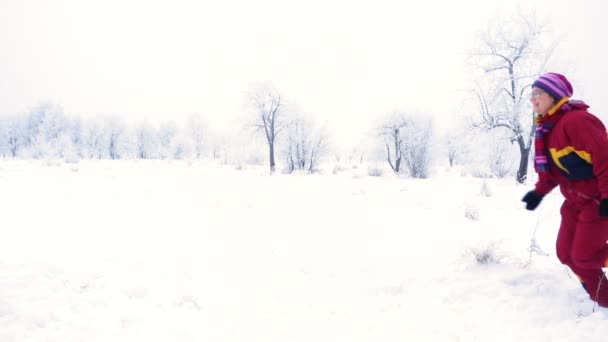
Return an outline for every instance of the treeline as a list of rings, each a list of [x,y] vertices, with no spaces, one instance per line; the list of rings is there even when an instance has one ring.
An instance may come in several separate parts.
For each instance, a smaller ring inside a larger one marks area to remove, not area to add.
[[[50,103],[44,103],[33,108],[25,115],[0,118],[0,154],[5,158],[61,158],[67,161],[75,161],[79,159],[172,159],[201,158],[213,152],[204,144],[205,128],[202,118],[192,117],[185,127],[179,127],[174,123],[165,123],[157,127],[147,124],[127,125],[122,119],[114,118],[84,119],[66,116],[60,106]]]

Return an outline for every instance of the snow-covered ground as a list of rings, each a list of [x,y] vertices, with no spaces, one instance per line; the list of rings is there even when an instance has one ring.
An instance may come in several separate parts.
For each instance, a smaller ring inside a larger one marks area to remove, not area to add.
[[[608,341],[608,311],[595,308],[571,273],[556,260],[554,247],[561,197],[556,191],[534,212],[525,211],[520,199],[531,186],[515,185],[513,179],[485,180],[461,176],[457,171],[436,173],[426,181],[391,176],[369,177],[363,167],[322,175],[268,175],[264,168],[239,169],[202,163],[155,161],[84,161],[77,164],[50,163],[45,161],[0,161],[0,342],[61,341],[401,341]],[[490,262],[477,262],[486,255]]]

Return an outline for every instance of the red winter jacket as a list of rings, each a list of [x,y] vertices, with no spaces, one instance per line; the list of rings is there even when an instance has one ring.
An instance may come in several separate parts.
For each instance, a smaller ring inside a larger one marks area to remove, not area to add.
[[[588,199],[597,199],[608,198],[608,137],[605,126],[599,119],[587,111],[588,106],[583,103],[571,103],[572,109],[563,113],[559,113],[560,117],[545,138],[545,145],[548,151],[549,167],[549,176],[538,181],[535,187],[537,193],[545,195],[558,185],[566,199],[579,202]]]

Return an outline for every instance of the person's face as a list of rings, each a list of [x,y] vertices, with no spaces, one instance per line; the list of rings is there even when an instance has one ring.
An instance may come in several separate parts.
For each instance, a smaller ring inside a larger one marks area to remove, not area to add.
[[[534,112],[540,115],[544,115],[546,113],[554,106],[555,102],[553,98],[549,94],[543,90],[537,87],[532,87],[531,100],[530,98],[533,108]]]

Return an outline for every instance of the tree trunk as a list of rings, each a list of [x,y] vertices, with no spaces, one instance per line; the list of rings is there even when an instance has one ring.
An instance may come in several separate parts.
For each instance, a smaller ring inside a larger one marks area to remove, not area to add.
[[[390,149],[388,142],[385,142],[386,149],[387,153],[387,160],[392,170],[395,172],[395,167],[392,162],[391,154]]]
[[[518,142],[520,149],[520,159],[519,168],[517,173],[516,180],[518,183],[523,184],[527,178],[528,163],[529,161],[530,147],[526,147],[522,137],[518,137]]]
[[[394,171],[398,174],[400,171],[401,157],[400,140],[399,129],[395,129],[393,133],[395,135],[393,135],[395,146],[395,167]]]
[[[293,157],[290,152],[290,155],[288,159],[288,164],[289,173],[292,173],[295,169],[295,164],[293,160]]]
[[[272,143],[269,143],[269,154],[270,168],[270,172],[273,173],[274,173],[275,169],[274,148],[274,143],[270,142]]]
[[[395,172],[395,167],[392,162],[392,160],[390,156],[390,152],[389,151],[389,155],[387,159],[387,160],[392,170]]]

